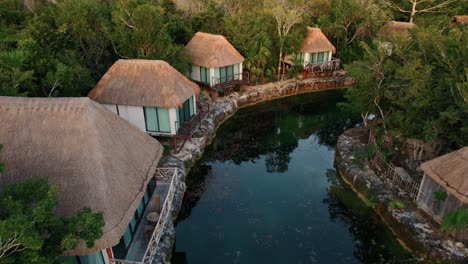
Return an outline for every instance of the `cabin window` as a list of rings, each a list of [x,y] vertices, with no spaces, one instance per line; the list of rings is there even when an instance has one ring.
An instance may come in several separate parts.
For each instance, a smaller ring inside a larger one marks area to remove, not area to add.
[[[318,52],[318,57],[317,62],[324,62],[328,61],[328,52],[320,52],[319,54]]]
[[[177,108],[178,124],[179,126],[185,122],[189,121],[190,119],[194,114],[194,100],[193,96],[184,102],[184,103],[182,108],[178,109]]]
[[[209,78],[210,73],[210,69],[209,68],[201,67],[200,68],[200,81],[204,83],[210,83]]]
[[[297,60],[299,64],[300,65],[304,65],[305,53],[299,53],[297,56]]]
[[[235,66],[234,64],[234,78],[235,80],[239,80],[240,78],[240,73],[239,75],[240,68],[240,64],[236,64]]]
[[[217,69],[219,72],[219,81],[220,83],[229,81],[234,79],[234,65],[228,65],[230,66],[221,67]]]
[[[144,111],[145,119],[146,130],[150,132],[162,132],[169,133],[171,132],[170,125],[169,113],[167,109],[163,108],[151,107],[144,107]]]
[[[317,59],[318,55],[317,53],[310,53],[310,62],[313,63],[317,63]]]

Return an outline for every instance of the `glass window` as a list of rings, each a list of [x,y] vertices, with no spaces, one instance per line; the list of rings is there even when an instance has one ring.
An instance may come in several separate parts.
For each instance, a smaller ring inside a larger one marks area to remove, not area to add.
[[[136,232],[137,220],[136,221],[135,217],[132,217],[130,224],[132,233],[135,233]]]
[[[131,227],[130,224],[129,224],[123,235],[123,239],[125,244],[125,247],[128,248],[130,244],[132,237]]]
[[[147,131],[156,132],[171,132],[170,127],[170,123],[169,114],[168,110],[164,108],[148,107],[144,107],[145,120],[146,128]]]
[[[235,80],[239,80],[240,79],[239,77],[240,73],[239,75],[240,64],[236,64],[235,66],[234,64],[234,78]]]
[[[191,117],[192,117],[194,113],[193,108],[194,107],[193,102],[193,96],[185,101],[182,108],[180,109],[178,109],[178,119],[180,122],[180,124],[184,124],[182,123],[189,121]]]
[[[144,107],[145,120],[146,126],[146,130],[149,131],[159,131],[159,129],[157,117],[157,112],[156,108],[152,107]]]
[[[159,123],[159,131],[164,132],[171,132],[170,125],[169,113],[167,109],[163,108],[157,108],[158,119]]]
[[[144,208],[144,200],[141,200],[137,208],[136,213],[137,219],[141,219],[140,218],[143,212]]]
[[[209,75],[210,71],[209,68],[201,67],[200,68],[200,81],[205,83],[209,83]]]
[[[310,61],[313,63],[317,63],[317,55],[319,54],[315,53],[311,53],[310,56]]]
[[[81,264],[104,264],[104,261],[101,252],[97,252],[95,253],[90,255],[80,256],[79,255],[79,259]]]
[[[302,52],[297,55],[297,60],[300,65],[303,65],[304,64],[305,54],[306,53],[302,53]]]
[[[318,58],[317,62],[323,62],[324,60],[324,52],[320,52],[319,54],[318,52]]]
[[[147,205],[149,198],[148,192],[146,190],[144,194],[143,200],[145,204],[146,205]],[[147,188],[148,190],[149,185],[149,183]],[[150,180],[150,182],[152,181],[154,180]]]

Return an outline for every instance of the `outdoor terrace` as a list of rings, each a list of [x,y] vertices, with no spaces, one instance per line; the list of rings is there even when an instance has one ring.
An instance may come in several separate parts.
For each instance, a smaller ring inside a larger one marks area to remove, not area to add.
[[[127,253],[125,259],[112,259],[110,263],[121,264],[152,264],[155,258],[158,247],[164,230],[171,219],[171,211],[173,201],[176,194],[178,183],[178,172],[177,168],[158,168],[156,171],[157,185],[153,195],[153,197],[158,195],[161,197],[165,197],[162,204],[162,208],[159,212],[159,218],[155,224],[149,221],[145,218],[141,220]],[[159,206],[149,203],[143,215],[147,216],[151,213],[151,209]],[[157,199],[150,199],[151,202],[160,201]],[[148,233],[152,228],[152,232]]]

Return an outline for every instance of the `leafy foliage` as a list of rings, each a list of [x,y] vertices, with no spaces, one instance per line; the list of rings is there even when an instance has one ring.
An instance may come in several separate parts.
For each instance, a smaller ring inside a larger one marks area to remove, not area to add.
[[[468,228],[468,209],[464,208],[458,208],[448,213],[444,216],[442,220],[442,224],[440,230],[442,232],[449,232],[453,230],[457,231],[462,230],[466,228]]]
[[[389,204],[390,207],[394,209],[404,209],[405,207],[405,205],[400,201],[394,200],[396,201],[391,201]]]
[[[3,241],[15,241],[15,246],[8,249],[0,259],[2,263],[59,263],[57,258],[65,251],[76,247],[80,239],[86,240],[88,247],[92,247],[95,240],[102,236],[102,228],[104,224],[102,213],[92,213],[89,208],[84,208],[75,216],[69,219],[55,215],[54,210],[58,203],[57,198],[58,188],[49,185],[46,178],[33,178],[20,183],[5,186],[0,198],[0,236]]]
[[[433,194],[433,200],[438,203],[440,203],[446,200],[448,196],[447,192],[443,191],[434,191]]]

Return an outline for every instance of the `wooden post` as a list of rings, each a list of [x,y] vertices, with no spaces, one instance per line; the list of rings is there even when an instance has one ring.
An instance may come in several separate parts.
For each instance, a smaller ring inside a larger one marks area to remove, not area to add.
[[[177,140],[176,136],[171,137],[173,138],[173,142],[174,154],[177,154]]]

